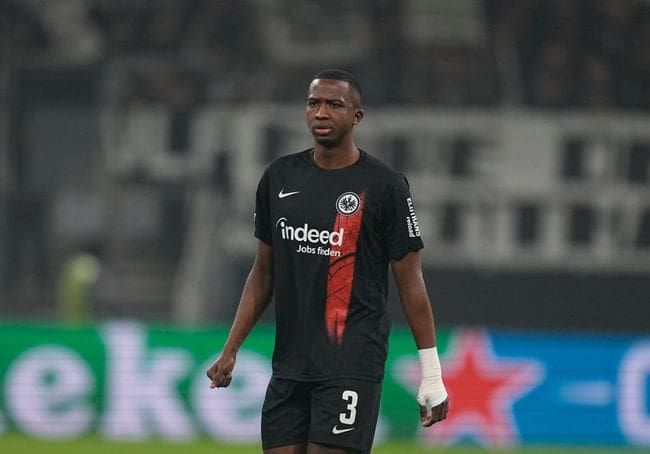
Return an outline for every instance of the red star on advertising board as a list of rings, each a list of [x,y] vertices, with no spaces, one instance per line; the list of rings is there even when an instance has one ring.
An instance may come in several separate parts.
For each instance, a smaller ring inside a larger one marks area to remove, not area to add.
[[[518,439],[517,427],[512,412],[514,402],[532,389],[542,379],[542,368],[537,362],[526,360],[513,360],[498,358],[494,355],[488,334],[482,331],[461,331],[446,354],[443,369],[443,379],[450,397],[450,411],[446,420],[422,431],[423,436],[438,443],[450,444],[462,438],[472,438],[484,444],[492,446],[510,446]]]
[[[437,423],[432,427],[421,429],[420,437],[437,445],[445,444],[449,445],[460,440],[473,439],[482,444],[497,447],[510,446],[518,440],[518,432],[512,409],[515,402],[535,387],[543,379],[543,368],[539,362],[529,359],[498,358],[492,348],[489,334],[481,330],[463,330],[457,332],[441,360],[443,376],[446,388],[450,396],[450,410],[446,420]],[[392,368],[395,379],[416,393],[420,382],[420,372],[419,361],[415,358],[404,358]]]

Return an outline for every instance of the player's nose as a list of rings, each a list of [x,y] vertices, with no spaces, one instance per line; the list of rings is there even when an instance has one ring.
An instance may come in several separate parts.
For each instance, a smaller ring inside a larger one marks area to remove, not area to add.
[[[315,114],[315,118],[320,119],[325,119],[329,117],[329,112],[326,104],[322,103],[318,108]]]

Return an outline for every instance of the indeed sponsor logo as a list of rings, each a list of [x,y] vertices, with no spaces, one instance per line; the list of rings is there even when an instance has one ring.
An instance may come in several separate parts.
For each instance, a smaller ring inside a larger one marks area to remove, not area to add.
[[[342,227],[337,231],[320,230],[311,228],[310,229],[307,223],[299,227],[292,226],[288,224],[287,219],[283,217],[276,222],[276,228],[279,228],[282,239],[296,241],[335,246],[341,246],[343,241],[344,230]]]

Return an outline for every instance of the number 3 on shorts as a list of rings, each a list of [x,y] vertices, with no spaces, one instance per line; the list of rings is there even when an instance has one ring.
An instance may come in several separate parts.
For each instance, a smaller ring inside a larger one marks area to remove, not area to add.
[[[350,390],[345,390],[342,394],[342,400],[348,402],[347,411],[343,413],[340,413],[339,419],[342,424],[351,425],[355,423],[356,417],[356,408],[358,401],[358,396],[357,392]]]

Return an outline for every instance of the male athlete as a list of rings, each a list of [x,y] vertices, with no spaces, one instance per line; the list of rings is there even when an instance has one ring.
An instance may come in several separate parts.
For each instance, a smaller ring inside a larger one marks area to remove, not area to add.
[[[353,129],[363,118],[360,86],[353,76],[342,70],[325,70],[315,76],[309,87],[305,119],[315,141],[313,148],[277,159],[268,166],[258,186],[256,197],[255,236],[259,239],[254,264],[244,286],[237,313],[223,351],[207,372],[212,388],[226,387],[230,384],[238,350],[275,294],[276,338],[273,359],[273,372],[262,409],[262,445],[266,454],[329,454],[370,452],[377,421],[390,324],[386,309],[389,264],[397,286],[402,307],[417,346],[423,373],[418,397],[422,425],[426,427],[444,419],[448,410],[447,393],[443,384],[436,346],[433,314],[422,275],[419,251],[423,246],[409,188],[405,178],[356,146],[353,139]]]

